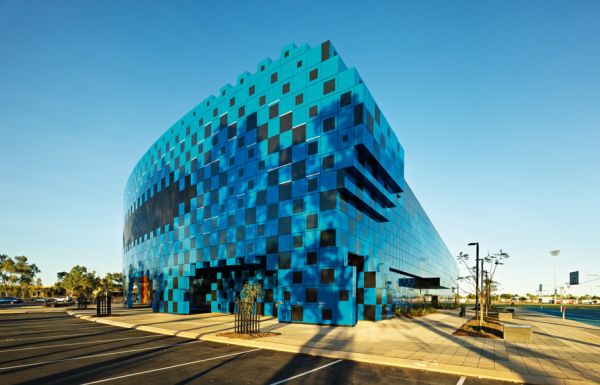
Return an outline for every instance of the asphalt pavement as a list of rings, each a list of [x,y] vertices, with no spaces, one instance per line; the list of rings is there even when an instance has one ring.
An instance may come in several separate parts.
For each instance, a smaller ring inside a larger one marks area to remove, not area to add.
[[[179,384],[198,383],[231,384],[438,384],[446,385],[507,384],[503,382],[439,373],[367,364],[316,356],[278,352],[176,337],[105,325],[78,319],[61,312],[41,312],[25,314],[0,314],[0,384],[145,384]]]

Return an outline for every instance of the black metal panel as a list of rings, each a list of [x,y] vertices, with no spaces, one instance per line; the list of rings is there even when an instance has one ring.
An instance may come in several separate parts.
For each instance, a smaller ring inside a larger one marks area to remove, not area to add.
[[[179,182],[175,182],[171,173],[168,178],[170,179],[170,185],[166,187],[147,200],[127,217],[124,228],[123,241],[123,246],[126,247],[137,239],[148,233],[173,222],[174,218],[179,214],[179,204],[187,202],[192,198],[196,197],[196,185],[190,185],[190,176],[185,176],[185,184],[183,190],[179,190]],[[186,204],[186,209],[189,210],[189,204]]]

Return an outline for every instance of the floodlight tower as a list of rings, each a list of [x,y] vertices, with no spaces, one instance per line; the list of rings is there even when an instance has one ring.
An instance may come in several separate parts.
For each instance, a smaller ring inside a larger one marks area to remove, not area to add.
[[[556,304],[557,296],[556,278],[557,270],[557,257],[560,253],[560,250],[551,250],[550,253],[550,255],[554,257],[555,261],[554,276],[554,304]]]

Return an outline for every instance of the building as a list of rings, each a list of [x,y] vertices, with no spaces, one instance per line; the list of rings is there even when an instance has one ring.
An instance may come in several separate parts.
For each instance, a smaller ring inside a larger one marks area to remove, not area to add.
[[[289,45],[282,50],[279,60],[263,59],[254,75],[246,72],[238,76],[236,86],[222,86],[218,97],[210,96],[176,122],[145,153],[128,180],[124,196],[125,211],[123,240],[126,293],[130,307],[136,303],[152,305],[156,311],[184,314],[203,311],[235,312],[235,300],[244,282],[261,282],[265,294],[257,309],[263,314],[277,316],[281,321],[347,325],[354,325],[357,320],[379,320],[391,317],[396,306],[411,304],[426,297],[439,301],[452,298],[458,266],[404,179],[404,151],[390,126],[355,69],[347,68],[329,40],[316,47]]]

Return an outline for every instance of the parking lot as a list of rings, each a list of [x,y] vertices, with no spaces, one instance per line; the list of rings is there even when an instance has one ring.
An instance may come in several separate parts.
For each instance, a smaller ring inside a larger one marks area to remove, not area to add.
[[[498,382],[438,373],[366,364],[315,356],[277,352],[175,337],[115,327],[77,319],[62,312],[42,312],[26,314],[0,314],[0,384],[93,384],[97,383],[124,384],[138,383],[149,384],[176,384],[199,383],[232,384],[400,384],[503,384]]]

